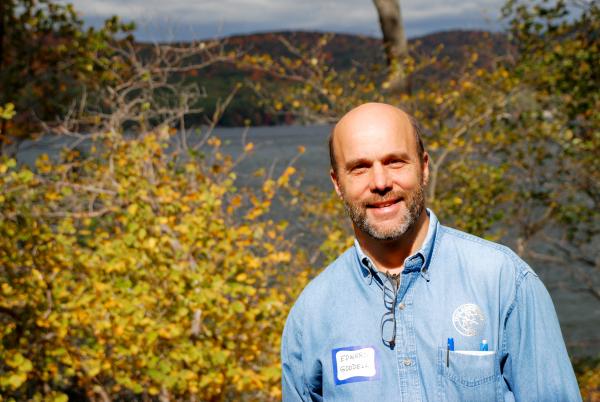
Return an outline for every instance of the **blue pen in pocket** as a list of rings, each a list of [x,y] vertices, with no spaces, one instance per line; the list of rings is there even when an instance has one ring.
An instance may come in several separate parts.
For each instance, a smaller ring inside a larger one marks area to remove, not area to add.
[[[447,360],[446,358],[447,363],[447,367],[449,367],[449,353],[450,351],[454,351],[454,339],[451,337],[447,339]]]

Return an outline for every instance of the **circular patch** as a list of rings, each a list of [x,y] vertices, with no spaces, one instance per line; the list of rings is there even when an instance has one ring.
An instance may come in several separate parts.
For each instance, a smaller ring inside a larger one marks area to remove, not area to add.
[[[475,336],[483,330],[485,323],[485,318],[481,309],[475,304],[464,304],[456,308],[452,316],[453,325],[459,333],[465,336]]]

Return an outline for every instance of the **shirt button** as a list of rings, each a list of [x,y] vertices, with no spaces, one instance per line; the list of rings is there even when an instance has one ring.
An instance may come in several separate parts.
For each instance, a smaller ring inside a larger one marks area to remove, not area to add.
[[[411,366],[412,364],[412,360],[408,358],[407,358],[403,360],[403,364],[406,366]]]
[[[402,310],[404,310],[405,306],[405,305],[404,303],[400,303],[399,305],[399,309]]]

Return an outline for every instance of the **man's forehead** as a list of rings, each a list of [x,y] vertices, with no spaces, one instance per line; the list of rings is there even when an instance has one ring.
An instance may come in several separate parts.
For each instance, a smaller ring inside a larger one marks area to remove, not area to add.
[[[333,133],[335,142],[341,145],[350,142],[362,142],[374,140],[386,136],[389,138],[393,136],[397,140],[408,139],[412,137],[412,127],[409,116],[403,111],[390,105],[375,103],[370,103],[359,106],[343,116],[335,127]]]
[[[408,120],[408,116],[407,113],[400,109],[388,104],[380,103],[365,103],[351,110],[342,117],[336,125],[336,129],[344,126],[347,124],[359,124],[382,118],[391,119]]]

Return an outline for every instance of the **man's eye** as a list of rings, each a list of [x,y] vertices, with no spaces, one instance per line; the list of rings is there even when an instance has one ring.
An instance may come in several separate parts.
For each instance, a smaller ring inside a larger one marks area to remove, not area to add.
[[[351,173],[356,174],[364,173],[367,169],[368,168],[364,165],[359,165],[352,167],[350,170]]]
[[[388,165],[392,167],[400,167],[404,165],[406,163],[402,160],[392,160],[388,162]]]

